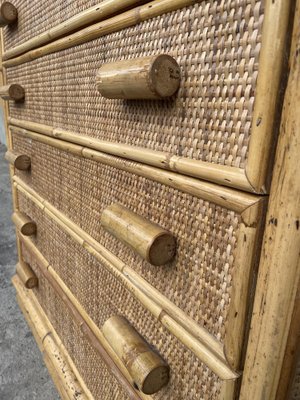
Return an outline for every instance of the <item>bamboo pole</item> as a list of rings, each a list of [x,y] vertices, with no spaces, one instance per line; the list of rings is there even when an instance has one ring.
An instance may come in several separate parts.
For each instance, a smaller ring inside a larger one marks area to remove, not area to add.
[[[3,55],[3,60],[6,60],[43,45],[60,37],[62,37],[83,27],[95,22],[100,21],[125,9],[129,7],[137,5],[141,3],[141,0],[104,0],[104,1],[93,6],[83,11],[63,22],[13,48],[6,51]]]
[[[1,4],[0,9],[0,27],[4,27],[4,26],[12,24],[16,22],[18,18],[18,12],[16,7],[12,4],[9,2],[5,1]]]
[[[97,88],[101,95],[110,99],[160,99],[174,95],[180,86],[180,68],[175,59],[168,55],[164,54],[158,55],[119,61],[104,64],[100,67],[96,75],[96,80]]]
[[[105,209],[101,216],[101,223],[104,228],[114,236],[130,247],[143,258],[150,263],[157,266],[159,265],[163,265],[172,260],[175,255],[176,247],[176,241],[173,235],[159,226],[132,212],[119,204],[113,204]]]
[[[300,1],[297,0],[290,63],[291,67],[287,90],[285,95],[281,125],[270,195],[270,199],[259,271],[253,312],[240,398],[242,400],[249,400],[249,394],[257,400],[274,400],[276,396],[293,311],[300,279],[300,258],[299,254],[300,242],[300,183],[298,163],[300,148],[300,116],[299,112],[300,102],[300,59],[299,55],[300,37]]]
[[[15,176],[14,179],[17,188],[29,198],[51,218],[80,245],[101,262],[104,267],[109,271],[131,292],[133,296],[139,300],[144,307],[152,313],[156,319],[175,336],[203,362],[211,368],[222,379],[236,379],[239,375],[228,366],[221,343],[195,322],[157,290],[141,277],[137,273],[95,240],[40,196],[19,178]],[[24,241],[26,237],[20,238]]]
[[[31,164],[31,160],[30,157],[24,154],[19,154],[12,151],[8,150],[5,155],[5,159],[15,168],[19,170],[26,170],[30,169]]]
[[[21,212],[17,211],[15,211],[12,216],[12,220],[16,227],[21,233],[22,234],[26,236],[30,236],[35,234],[37,230],[37,227],[35,222],[25,214]]]
[[[17,128],[11,129],[17,133],[30,138],[76,155],[112,166],[153,180],[203,199],[214,203],[237,212],[241,214],[248,209],[256,206],[262,199],[255,195],[241,192],[236,190],[223,187],[208,182],[202,181],[173,172],[168,171],[138,163],[127,162],[122,159],[108,155],[99,151],[92,150],[92,149],[50,137],[34,132]],[[246,215],[245,223],[252,224],[255,217],[255,212],[249,219]]]
[[[26,289],[33,289],[33,288],[38,286],[38,279],[34,272],[30,266],[30,265],[26,263],[23,261],[19,261],[16,267],[16,270],[17,274],[24,285]]]
[[[7,68],[27,62],[36,59],[45,55],[60,51],[95,39],[110,33],[116,32],[128,27],[133,26],[141,22],[181,8],[189,6],[197,3],[197,0],[156,0],[103,21],[95,24],[63,38],[34,50],[29,51],[22,55],[3,62],[3,66]]]
[[[169,153],[159,151],[155,151],[145,148],[96,139],[58,128],[30,121],[19,120],[11,117],[9,119],[12,128],[17,127],[59,139],[113,155],[129,159],[146,164],[180,173],[238,189],[250,192],[254,189],[250,186],[243,169],[186,158],[173,155]]]
[[[8,84],[10,85],[0,86],[0,95],[3,100],[9,100],[20,101],[24,100],[25,96],[25,91],[23,87],[21,85],[17,84]]]
[[[146,394],[153,394],[157,392],[169,382],[169,367],[161,357],[157,354],[124,317],[120,316],[112,316],[103,324],[102,331],[106,339],[119,358],[122,360],[140,391]]]
[[[62,351],[62,347],[57,344],[54,337],[53,326],[46,322],[44,312],[41,313],[41,307],[37,305],[37,300],[24,289],[18,277],[14,276],[12,280],[14,286],[17,292],[17,299],[21,309],[32,331],[40,349],[50,362],[53,368],[50,372],[55,371],[59,379],[55,382],[60,384],[60,388],[63,388],[63,392],[67,399],[91,400],[93,399],[85,394],[85,385],[83,386],[79,383],[72,366],[65,355],[66,350]]]

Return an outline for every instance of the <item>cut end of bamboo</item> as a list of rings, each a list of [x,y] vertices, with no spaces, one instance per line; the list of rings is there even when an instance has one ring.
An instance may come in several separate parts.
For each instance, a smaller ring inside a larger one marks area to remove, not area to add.
[[[23,154],[19,154],[15,152],[11,151],[7,151],[5,155],[5,159],[18,170],[29,170],[31,166],[31,160],[29,156]]]
[[[2,86],[0,88],[0,95],[3,100],[12,100],[18,102],[20,102],[24,100],[25,96],[25,91],[23,87],[21,85],[17,84],[8,84],[10,85]]]
[[[16,271],[25,288],[30,289],[32,289],[38,286],[38,279],[34,272],[30,266],[30,265],[26,263],[23,261],[19,261],[19,262],[16,267]]]
[[[25,236],[31,236],[35,234],[37,230],[37,226],[35,222],[30,219],[27,215],[21,212],[17,211],[15,212],[14,212],[12,216],[12,220],[14,223],[17,229]]]
[[[113,316],[104,323],[102,330],[105,337],[116,354],[123,362],[132,378],[135,384],[142,393],[150,395],[157,392],[169,382],[169,367],[165,362],[149,345],[126,319],[121,316]]]
[[[162,53],[162,55],[139,58],[121,61],[105,64],[99,69],[96,78],[98,91],[105,97],[111,99],[162,99],[174,95],[178,89],[180,84],[180,68],[175,59],[168,55]]]
[[[173,235],[169,232],[165,230],[158,225],[151,222],[119,204],[113,204],[104,210],[101,217],[101,224],[106,230],[118,239],[130,247],[145,260],[154,265],[163,265],[171,261],[175,255],[176,247],[176,241]]]
[[[12,24],[16,22],[18,18],[18,13],[17,9],[14,5],[9,2],[4,2],[1,4],[0,11],[0,27],[4,27],[4,26]]]

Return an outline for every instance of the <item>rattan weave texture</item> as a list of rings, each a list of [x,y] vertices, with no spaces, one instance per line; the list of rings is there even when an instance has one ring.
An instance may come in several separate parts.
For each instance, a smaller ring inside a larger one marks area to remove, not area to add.
[[[32,202],[19,192],[19,199],[20,209],[25,212],[37,222],[38,228],[36,240],[36,245],[99,327],[103,324],[108,317],[115,314],[124,315],[136,328],[149,343],[154,346],[170,365],[171,371],[171,377],[169,385],[152,397],[156,400],[179,400],[183,399],[194,400],[212,400],[218,398],[221,381],[157,321],[132,296],[106,269],[59,228],[56,223],[35,206]],[[65,324],[68,319],[68,314],[60,301],[42,279],[42,283],[36,291],[38,298],[78,367],[80,372],[86,367],[83,376],[93,394],[99,393],[103,390],[101,379],[102,364],[89,366],[91,353],[85,353],[86,345],[82,348],[83,340],[78,338],[72,323],[70,328],[65,329]],[[30,257],[25,259],[33,264],[33,268],[36,272],[34,260]],[[115,399],[115,397],[108,395],[107,399]],[[101,395],[95,399],[102,399]],[[25,250],[25,258],[28,256]]]
[[[9,0],[18,10],[18,23],[12,26],[5,27],[3,31],[4,35],[5,51],[28,40],[68,19],[69,18],[94,5],[103,1],[104,0],[55,0],[49,1],[27,0]]]
[[[10,104],[10,116],[20,119],[31,120],[106,140],[140,146],[194,159],[244,168],[247,157],[256,89],[263,19],[263,3],[257,0],[215,1],[210,0],[152,19],[134,26],[73,48],[49,55],[28,63],[8,69],[8,82],[18,82],[24,86],[27,94],[25,105]],[[164,101],[136,101],[110,100],[102,98],[96,89],[95,78],[96,71],[103,63],[160,53],[171,54],[178,62],[182,71],[182,80],[180,90],[174,98]]]
[[[234,259],[240,216],[233,212],[148,179],[66,153],[47,145],[26,139],[13,133],[14,149],[31,156],[31,173],[19,173],[36,191],[93,237],[134,269],[169,299],[220,340],[224,340],[230,304],[232,284],[235,270]],[[173,262],[165,266],[155,267],[144,261],[130,249],[114,238],[101,227],[100,218],[102,210],[109,205],[118,202],[173,233],[177,241],[177,255]]]

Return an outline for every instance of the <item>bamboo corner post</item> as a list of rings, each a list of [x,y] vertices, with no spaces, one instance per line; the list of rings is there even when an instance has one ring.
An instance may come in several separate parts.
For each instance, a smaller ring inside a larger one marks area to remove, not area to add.
[[[105,209],[101,216],[101,224],[107,231],[130,247],[143,258],[150,263],[157,266],[165,264],[169,262],[174,258],[176,250],[176,241],[173,235],[156,224],[153,223],[124,207],[119,204],[115,203]]]
[[[16,169],[26,171],[24,170],[29,170],[31,166],[31,160],[29,156],[23,154],[19,154],[15,152],[8,150],[5,155],[5,159],[12,165],[16,168]]]
[[[102,330],[106,339],[116,354],[123,362],[140,391],[145,394],[153,394],[157,392],[169,382],[169,367],[161,357],[155,352],[151,348],[148,344],[125,318],[121,316],[113,316],[104,323]]]
[[[17,211],[15,212],[14,212],[12,216],[12,220],[18,230],[25,236],[30,236],[35,234],[37,230],[37,227],[35,222],[30,219],[27,215],[21,212]]]
[[[12,4],[9,2],[3,2],[0,8],[0,27],[4,27],[4,26],[12,24],[17,21],[18,16],[18,12],[16,7]]]
[[[162,55],[139,58],[114,62],[102,65],[98,71],[96,77],[96,81],[98,90],[104,98],[115,99],[162,99],[174,95],[178,89],[180,84],[180,68],[175,59],[168,55],[162,54]]]
[[[25,288],[29,289],[33,289],[33,288],[38,286],[38,279],[34,272],[30,266],[30,265],[25,262],[20,260],[17,265],[16,267],[16,271]]]
[[[1,86],[0,89],[0,97],[4,100],[13,100],[17,102],[20,102],[24,100],[25,96],[25,91],[24,89],[21,85],[17,84],[8,84],[10,85]]]

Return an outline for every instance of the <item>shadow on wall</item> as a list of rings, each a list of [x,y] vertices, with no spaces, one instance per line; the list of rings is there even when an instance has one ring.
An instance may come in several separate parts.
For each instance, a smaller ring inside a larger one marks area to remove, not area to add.
[[[2,106],[0,106],[0,143],[7,145],[6,144],[6,137],[5,133],[4,116],[4,111]]]

